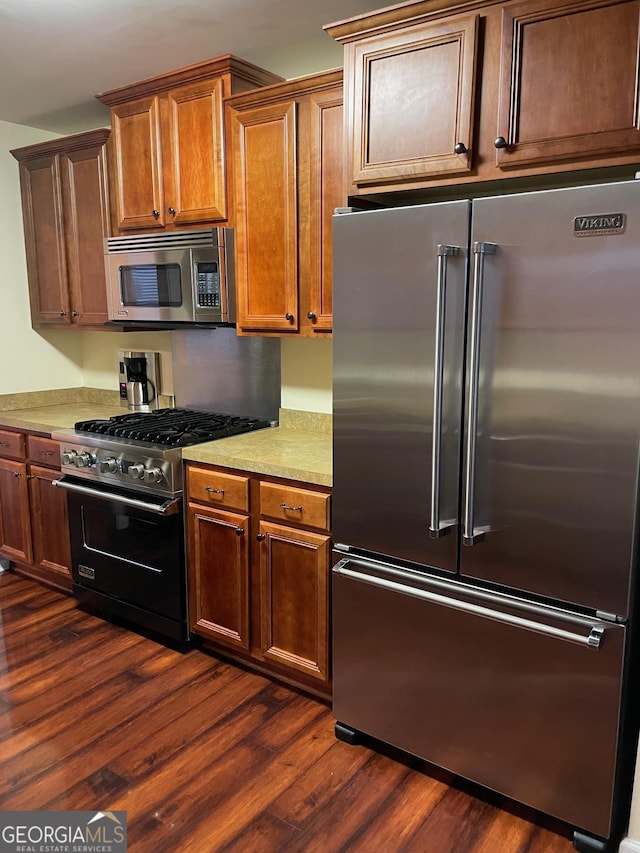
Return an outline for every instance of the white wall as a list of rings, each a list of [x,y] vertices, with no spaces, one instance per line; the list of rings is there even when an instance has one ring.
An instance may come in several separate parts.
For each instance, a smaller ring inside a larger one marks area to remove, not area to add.
[[[281,373],[282,379],[281,402],[282,408],[328,413],[332,412],[332,340],[292,339],[283,339],[281,352],[282,366]]]
[[[41,334],[31,329],[19,181],[18,163],[9,152],[13,148],[21,147],[54,138],[57,134],[0,121],[0,252],[2,275],[0,286],[0,394],[78,386],[82,384],[82,338],[74,332],[56,331]]]

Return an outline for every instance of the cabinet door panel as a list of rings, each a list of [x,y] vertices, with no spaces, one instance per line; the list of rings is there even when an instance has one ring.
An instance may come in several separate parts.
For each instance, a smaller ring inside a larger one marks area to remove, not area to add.
[[[165,185],[165,202],[176,211],[174,215],[167,209],[167,219],[178,224],[226,220],[226,195],[222,104],[223,98],[223,80],[217,79],[195,85],[182,87],[168,93],[167,106],[169,113],[169,144],[163,149],[169,152],[165,166],[165,183],[171,180],[172,186]]]
[[[471,154],[475,87],[478,16],[449,18],[445,23],[424,24],[404,29],[398,34],[378,36],[363,40],[354,46],[354,93],[351,107],[354,132],[353,166],[353,183],[363,185],[466,172],[471,168]],[[456,155],[454,148],[459,142],[465,146],[464,152]]]
[[[541,0],[536,3],[521,3],[506,7],[503,12],[498,134],[504,138],[508,146],[497,150],[497,164],[505,167],[636,149],[640,147],[640,134],[636,104],[638,95],[638,49],[640,6],[639,0],[585,0],[567,5],[554,0]]]
[[[342,92],[331,92],[324,95],[316,95],[311,98],[311,172],[310,267],[310,303],[309,310],[314,316],[312,320],[314,332],[329,331],[332,327],[332,264],[333,260],[332,245],[332,217],[335,209],[347,203],[344,193],[343,122]]]
[[[157,97],[146,97],[129,103],[116,106],[111,110],[115,174],[114,180],[116,215],[118,228],[125,229],[160,227],[165,226],[165,210],[162,177],[162,165],[160,145],[160,111]]]
[[[294,331],[298,329],[298,273],[297,256],[298,234],[296,178],[296,105],[293,101],[231,114],[231,136],[236,186],[236,225],[238,324],[239,329],[274,331]]]
[[[10,559],[30,564],[32,559],[31,534],[29,512],[29,501],[27,479],[27,467],[25,463],[0,459],[0,554]]]
[[[188,506],[188,527],[190,628],[196,633],[232,647],[249,650],[249,595],[248,590],[249,568],[249,516],[206,509],[190,502]]]
[[[108,189],[106,171],[106,158],[104,146],[95,146],[90,148],[70,152],[61,158],[63,194],[67,243],[68,279],[71,299],[72,319],[81,325],[98,325],[107,321],[108,313],[104,255],[104,239],[109,233]]]
[[[324,681],[328,681],[328,565],[331,539],[327,536],[310,533],[279,525],[261,522],[260,531],[265,537],[261,546],[261,645],[264,658]]]
[[[25,228],[26,251],[32,322],[64,325],[70,322],[62,203],[59,158],[54,154],[49,156],[20,163],[20,170]]]
[[[52,486],[52,481],[61,476],[59,471],[31,465],[30,470],[31,477],[29,484],[33,542],[33,556],[34,566],[71,578],[71,562],[66,492]]]

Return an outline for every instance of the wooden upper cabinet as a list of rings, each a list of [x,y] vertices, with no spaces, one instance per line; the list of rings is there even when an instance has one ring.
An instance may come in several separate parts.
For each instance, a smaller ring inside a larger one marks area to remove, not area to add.
[[[272,86],[229,99],[227,105],[228,136],[233,157],[233,197],[236,233],[236,272],[239,334],[294,334],[311,337],[332,331],[332,284],[331,217],[335,208],[345,204],[342,144],[342,71],[331,71]]]
[[[445,21],[409,27],[397,33],[387,33],[366,38],[351,47],[345,54],[345,67],[352,76],[349,102],[345,105],[353,139],[352,162],[352,180],[355,185],[413,180],[436,175],[464,173],[470,169],[473,149],[473,126],[478,20],[478,15],[451,17]]]
[[[497,145],[497,164],[502,168],[635,150],[640,147],[640,131],[638,113],[638,53],[640,6],[639,0],[580,0],[572,2],[539,0],[506,5],[502,12],[501,59]]]
[[[233,94],[279,81],[280,77],[232,56],[224,56],[95,96],[111,108],[113,135],[112,153],[113,167],[112,191],[115,230],[146,230],[154,228],[183,228],[210,222],[223,222],[229,219],[225,154],[223,99]]]
[[[59,326],[98,327],[108,319],[107,297],[104,262],[104,239],[109,233],[109,214],[106,146],[110,130],[100,129],[14,150],[10,153],[19,161],[26,253],[32,322],[34,326]]]

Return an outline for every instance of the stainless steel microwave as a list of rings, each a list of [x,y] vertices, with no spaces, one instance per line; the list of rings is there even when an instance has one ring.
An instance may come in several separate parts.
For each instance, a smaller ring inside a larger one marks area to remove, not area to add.
[[[233,325],[236,319],[235,284],[234,233],[232,228],[218,227],[213,229],[115,237],[105,239],[105,256],[109,303],[109,319],[114,322],[133,325],[154,323],[173,324],[195,323]]]

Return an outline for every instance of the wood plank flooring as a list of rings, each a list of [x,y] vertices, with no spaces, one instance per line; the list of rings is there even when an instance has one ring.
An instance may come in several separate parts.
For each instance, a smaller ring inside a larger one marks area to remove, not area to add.
[[[349,746],[335,739],[330,709],[324,704],[198,650],[181,653],[76,609],[74,600],[12,573],[0,574],[0,809],[38,809],[127,810],[129,850],[135,853],[331,853],[568,853],[573,849],[566,829],[512,807],[508,811],[454,784],[444,774],[418,762],[400,761],[362,746]]]

